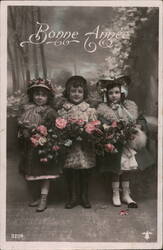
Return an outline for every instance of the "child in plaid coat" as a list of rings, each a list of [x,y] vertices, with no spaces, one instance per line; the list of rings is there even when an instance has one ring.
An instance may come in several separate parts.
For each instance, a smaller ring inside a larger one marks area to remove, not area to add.
[[[20,113],[18,119],[18,123],[19,131],[18,136],[20,143],[22,152],[19,167],[20,172],[25,178],[28,184],[30,191],[33,195],[33,201],[28,205],[32,207],[37,207],[37,212],[41,212],[45,210],[47,206],[47,199],[49,191],[50,184],[50,180],[54,180],[60,176],[60,169],[58,165],[52,159],[48,162],[41,162],[39,157],[37,148],[32,144],[30,131],[34,128],[39,128],[42,134],[44,135],[47,133],[46,128],[52,124],[57,116],[56,111],[52,107],[53,94],[53,90],[48,80],[38,79],[30,82],[28,87],[27,92],[29,98],[29,102],[21,106]]]

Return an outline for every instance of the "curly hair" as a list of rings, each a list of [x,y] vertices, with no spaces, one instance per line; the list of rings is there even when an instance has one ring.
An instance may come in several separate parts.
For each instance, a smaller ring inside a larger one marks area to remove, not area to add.
[[[81,76],[74,76],[70,77],[67,81],[65,85],[65,91],[63,92],[63,96],[68,99],[69,99],[70,93],[70,88],[72,87],[76,88],[78,87],[82,87],[84,91],[84,99],[87,99],[88,95],[88,88],[86,79]]]

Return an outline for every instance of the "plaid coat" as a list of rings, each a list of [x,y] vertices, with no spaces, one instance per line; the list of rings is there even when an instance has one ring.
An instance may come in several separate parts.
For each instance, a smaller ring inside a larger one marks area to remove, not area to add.
[[[19,128],[18,132],[18,136],[21,153],[19,165],[19,172],[24,175],[24,177],[28,180],[52,179],[54,179],[60,175],[61,171],[61,164],[57,164],[52,160],[50,161],[45,165],[41,163],[39,158],[37,148],[36,148],[31,145],[30,138],[30,133],[28,132],[30,128],[40,126],[38,125],[43,125],[47,126],[51,124],[56,119],[57,115],[56,111],[49,106],[47,105],[42,106],[38,106],[32,103],[25,105],[21,107],[20,113],[18,119],[18,126]]]

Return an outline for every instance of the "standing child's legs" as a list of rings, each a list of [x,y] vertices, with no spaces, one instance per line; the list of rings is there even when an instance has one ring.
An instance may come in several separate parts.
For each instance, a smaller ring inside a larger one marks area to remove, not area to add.
[[[38,206],[40,197],[40,181],[38,180],[34,181],[27,181],[27,185],[29,190],[30,195],[31,193],[32,199],[32,200],[29,204],[30,207],[34,207]]]
[[[70,209],[78,205],[78,181],[79,177],[78,179],[79,172],[78,171],[80,170],[69,169],[65,169],[64,172],[65,177],[66,181],[67,191],[67,201],[65,205],[66,210],[67,209]]]
[[[120,195],[119,189],[120,185],[119,179],[120,177],[119,175],[114,173],[113,175],[112,173],[112,185],[113,195],[112,199],[113,205],[117,207],[121,206]]]
[[[88,198],[88,193],[89,183],[91,172],[91,170],[89,169],[83,169],[79,170],[80,172],[80,199],[81,205],[85,208],[91,208],[91,205]]]
[[[129,208],[136,208],[138,207],[136,202],[131,198],[130,193],[130,186],[129,188],[130,182],[130,172],[128,171],[124,172],[123,172],[122,176],[121,174],[122,191],[122,201],[126,203],[127,203]]]
[[[36,211],[39,212],[40,212],[44,211],[47,207],[47,199],[49,191],[50,185],[50,180],[44,180],[42,181],[41,190],[41,197],[40,202],[38,206]]]

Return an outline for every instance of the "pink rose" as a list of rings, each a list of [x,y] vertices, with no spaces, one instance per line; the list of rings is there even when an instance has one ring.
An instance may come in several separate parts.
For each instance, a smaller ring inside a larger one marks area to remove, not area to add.
[[[46,137],[40,137],[38,141],[39,145],[43,146],[47,141]]]
[[[85,130],[88,134],[92,134],[94,131],[98,131],[99,130],[95,127],[101,124],[102,123],[98,120],[95,121],[92,121],[86,124],[85,126]],[[99,131],[100,133],[100,130]]]
[[[96,127],[89,123],[87,123],[85,127],[85,131],[89,134],[92,134],[96,129]]]
[[[62,118],[57,118],[55,122],[55,126],[60,129],[64,129],[65,128],[67,124],[67,120],[66,120]]]
[[[47,134],[47,128],[43,125],[41,125],[37,127],[37,131],[39,131],[42,135],[47,136],[48,132]]]
[[[39,145],[39,141],[40,137],[37,133],[36,135],[33,135],[30,139],[33,145],[36,147]]]
[[[55,145],[52,147],[53,152],[54,151],[57,151],[61,148],[59,146]]]
[[[93,121],[91,121],[90,124],[92,124],[94,126],[99,126],[101,123],[101,121],[97,120]]]
[[[117,122],[115,121],[113,121],[111,126],[114,128],[117,127]]]
[[[36,148],[39,144],[38,140],[32,137],[30,139],[32,143]]]
[[[40,162],[48,162],[48,159],[46,158],[42,158],[41,157]]]
[[[108,152],[113,152],[115,150],[115,146],[112,144],[105,144],[104,147],[105,145],[105,150]]]
[[[128,215],[128,209],[124,210],[122,210],[120,211],[120,215],[124,216],[122,215]]]

